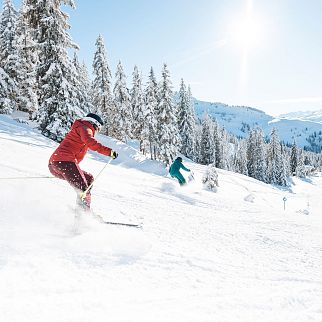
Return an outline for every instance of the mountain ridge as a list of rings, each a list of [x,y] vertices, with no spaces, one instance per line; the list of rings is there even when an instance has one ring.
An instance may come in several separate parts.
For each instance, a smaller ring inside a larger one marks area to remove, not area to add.
[[[309,121],[318,123],[322,123],[322,110],[317,110],[313,111],[299,111],[282,114],[281,113],[280,118],[292,119],[296,119],[305,121]]]
[[[248,136],[248,132],[253,128],[258,127],[262,127],[265,137],[268,139],[273,128],[277,129],[281,141],[291,146],[295,141],[298,146],[307,150],[315,152],[320,152],[322,148],[322,112],[321,115],[321,122],[318,122],[302,118],[303,119],[296,118],[293,114],[293,117],[285,115],[277,117],[270,116],[263,111],[256,108],[245,106],[232,106],[224,103],[216,102],[208,102],[195,99],[193,100],[196,117],[200,120],[202,119],[204,114],[207,113],[213,118],[230,133],[242,138],[246,138]]]

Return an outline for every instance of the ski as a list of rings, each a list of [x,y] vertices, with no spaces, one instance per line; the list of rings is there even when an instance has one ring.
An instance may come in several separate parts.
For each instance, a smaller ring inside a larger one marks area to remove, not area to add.
[[[136,228],[142,228],[142,225],[140,224],[136,224],[120,222],[107,221],[106,222],[102,216],[93,212],[92,212],[91,216],[95,219],[99,221],[100,223],[105,224],[113,225],[124,226]]]
[[[121,222],[105,221],[102,215],[98,214],[92,210],[88,213],[82,209],[80,209],[76,207],[77,208],[72,210],[75,212],[75,230],[77,227],[78,220],[81,215],[90,216],[94,219],[98,221],[99,223],[111,225],[125,226],[135,228],[143,228],[142,224],[138,224]],[[123,214],[125,213],[120,212]]]
[[[136,228],[142,228],[142,225],[138,224],[124,223],[119,222],[115,222],[105,221],[103,219],[102,223],[104,224],[115,225],[124,226]]]

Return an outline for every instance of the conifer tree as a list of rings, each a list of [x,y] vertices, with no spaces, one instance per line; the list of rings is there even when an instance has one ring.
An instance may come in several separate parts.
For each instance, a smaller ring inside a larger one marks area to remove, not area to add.
[[[280,142],[278,137],[276,128],[273,128],[271,134],[270,141],[268,145],[267,158],[267,177],[269,183],[277,184],[284,186],[286,185],[286,177],[284,164],[282,158],[282,154]]]
[[[186,119],[187,104],[188,106],[187,97],[187,91],[186,86],[183,79],[181,79],[180,88],[178,94],[177,110],[177,114],[178,128],[180,136],[182,137],[183,127],[185,117]]]
[[[94,79],[92,85],[92,101],[94,108],[95,112],[101,115],[106,124],[105,131],[106,134],[110,135],[109,128],[112,127],[112,121],[114,117],[113,101],[111,93],[111,73],[108,62],[107,55],[103,39],[100,34],[96,42],[96,51],[94,56],[93,67]]]
[[[182,78],[179,93],[179,100],[177,108],[178,112],[178,124],[179,132],[181,140],[181,147],[180,152],[184,155],[192,159],[194,154],[195,136],[195,120],[193,106],[192,97],[190,88],[189,86],[187,91],[185,84]]]
[[[75,85],[77,92],[77,99],[81,108],[84,112],[84,114],[86,114],[93,111],[93,106],[91,102],[90,93],[90,83],[86,66],[84,63],[80,64],[76,51],[74,54],[73,63],[76,70],[77,76],[77,81],[78,81]]]
[[[213,138],[213,133],[212,122],[207,113],[204,117],[202,124],[201,136],[200,149],[200,163],[204,165],[208,165],[214,162],[215,162],[215,154]]]
[[[195,135],[194,144],[195,142],[194,149],[194,153],[193,160],[198,163],[202,162],[201,161],[201,146],[202,130],[202,126],[198,123],[197,122],[195,131]]]
[[[13,78],[15,78],[15,70],[12,69],[10,58],[14,51],[14,47],[13,42],[15,37],[16,27],[16,23],[18,14],[13,5],[12,0],[4,0],[3,5],[2,11],[0,17],[0,66]]]
[[[283,144],[281,143],[282,158],[284,165],[285,173],[285,177],[287,178],[291,176],[292,176],[291,170],[290,167],[290,162],[291,152],[289,148]]]
[[[149,76],[149,80],[145,92],[145,112],[142,133],[143,147],[144,153],[147,149],[148,146],[150,150],[151,159],[156,159],[156,153],[157,137],[156,139],[157,125],[156,115],[158,102],[157,99],[157,85],[154,74],[153,68],[151,67]]]
[[[217,168],[224,169],[224,156],[223,143],[221,139],[223,134],[222,135],[222,131],[219,125],[215,119],[213,122],[213,136],[214,148],[216,157],[215,160],[215,164]]]
[[[15,84],[8,74],[0,67],[0,113],[3,114],[8,114],[12,113],[13,109],[12,106],[12,102],[9,98],[8,92],[9,94],[15,86]]]
[[[28,112],[30,116],[38,110],[37,84],[36,75],[36,70],[38,59],[36,44],[33,40],[27,18],[27,9],[25,1],[24,1],[16,23],[16,31],[13,43],[15,51],[15,55],[14,57],[16,73],[17,95],[16,97],[17,109],[21,111]]]
[[[79,48],[72,41],[67,31],[70,27],[67,21],[68,15],[61,10],[61,4],[69,5],[74,8],[74,0],[37,0],[26,0],[26,4],[30,3],[29,19],[34,32],[34,36],[37,43],[39,56],[39,63],[37,71],[37,77],[39,85],[39,109],[34,117],[39,124],[43,134],[57,141],[61,141],[69,129],[73,121],[78,117],[82,117],[84,114],[77,97],[77,74],[74,66],[67,53],[67,48]]]
[[[11,0],[4,0],[3,7],[0,17],[0,84],[0,113],[8,114],[12,112],[16,109],[16,103],[18,92],[16,84],[16,72],[15,59],[16,55],[14,46],[13,42],[14,42],[16,23],[17,17],[17,13],[13,5]]]
[[[187,157],[191,159],[193,159],[193,158],[195,154],[194,146],[195,148],[196,128],[196,117],[195,112],[194,103],[191,91],[190,85],[188,85],[187,96],[187,101],[188,105],[187,112],[186,125],[184,128],[186,131],[186,138],[185,147],[186,145],[185,152]]]
[[[221,131],[221,135],[220,142],[222,154],[221,156],[222,160],[220,164],[222,169],[228,170],[232,170],[233,168],[233,153],[231,150],[231,146],[229,142],[230,135],[229,137],[229,135],[225,129],[222,129]]]
[[[289,185],[288,184],[287,179],[290,175],[290,170],[289,166],[290,164],[289,160],[290,156],[289,155],[286,151],[286,148],[282,143],[280,144],[281,148],[281,153],[282,167],[283,171],[281,172],[281,176],[282,180],[280,181],[280,185],[285,186]]]
[[[144,99],[142,87],[142,81],[141,76],[137,67],[138,66],[134,66],[133,76],[132,87],[130,94],[131,98],[132,114],[133,118],[132,129],[133,138],[140,140],[140,150],[143,151],[143,145],[142,134],[144,123],[144,113],[145,115],[144,107],[145,109],[144,103]]]
[[[294,141],[291,149],[290,166],[291,175],[294,176],[296,175],[296,171],[298,164],[298,150],[295,141]]]
[[[247,141],[245,140],[240,140],[238,144],[238,145],[234,160],[234,168],[236,172],[244,175],[248,175],[247,164]]]
[[[94,109],[94,107],[92,103],[92,96],[93,98],[92,92],[91,81],[89,77],[89,74],[88,69],[84,61],[80,64],[80,77],[81,85],[83,89],[88,108],[89,111],[93,111]],[[111,104],[112,104],[113,107],[113,101]]]
[[[249,176],[261,181],[266,182],[267,178],[266,173],[265,150],[265,147],[263,139],[263,131],[259,128],[251,130],[249,137],[247,141],[247,168]]]
[[[302,149],[299,149],[298,152],[298,161],[296,169],[296,176],[301,178],[305,178],[306,176],[305,170],[304,157],[304,153]]]
[[[167,165],[173,160],[177,153],[180,140],[179,139],[178,129],[177,124],[177,116],[175,113],[175,108],[173,100],[173,96],[172,87],[170,79],[170,75],[166,64],[164,64],[162,71],[162,78],[160,86],[159,97],[157,121],[158,123],[157,133],[159,145],[158,153],[161,160]]]
[[[114,103],[113,103],[115,110],[113,114],[114,118],[111,125],[111,131],[110,135],[126,143],[128,139],[132,137],[131,129],[132,125],[132,116],[130,96],[128,89],[126,85],[126,77],[121,62],[119,61],[116,72],[115,77],[115,83],[113,91],[114,97]]]
[[[202,179],[202,182],[207,189],[211,191],[216,192],[217,191],[218,183],[218,176],[214,162],[208,166],[204,175]]]

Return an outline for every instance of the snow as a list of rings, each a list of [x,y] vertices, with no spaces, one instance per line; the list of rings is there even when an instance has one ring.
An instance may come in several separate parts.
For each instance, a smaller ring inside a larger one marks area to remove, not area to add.
[[[312,148],[309,139],[310,135],[317,135],[315,142],[321,149],[322,134],[321,136],[322,126],[320,121],[321,111],[314,115],[297,112],[288,114],[275,118],[257,109],[243,106],[231,106],[221,103],[213,103],[201,101],[194,99],[195,112],[197,117],[201,119],[206,112],[212,117],[223,127],[230,133],[240,137],[247,137],[249,134],[245,126],[249,126],[251,129],[255,127],[260,127],[268,138],[269,137],[273,128],[277,129],[279,138],[283,141],[292,145],[295,139],[298,146],[303,148],[305,146]]]
[[[296,120],[309,121],[318,123],[322,123],[322,110],[313,110],[311,111],[301,111],[293,112],[285,114],[280,115],[280,118],[283,118],[292,120]]]
[[[51,176],[46,167],[48,160],[56,145],[26,124],[16,122],[7,116],[0,115],[0,180],[1,184],[0,221],[0,322],[27,321],[33,322],[88,321],[185,321],[322,321],[322,257],[321,212],[322,176],[315,176],[305,180],[295,179],[289,188],[280,189],[245,176],[217,169],[219,185],[217,193],[204,190],[200,182],[206,167],[185,160],[184,164],[195,172],[195,181],[185,187],[180,187],[175,180],[170,179],[161,163],[147,159],[138,152],[132,142],[131,146],[103,136],[97,138],[119,152],[119,158],[110,162],[93,187],[93,209],[109,220],[143,223],[143,229],[104,225],[84,216],[75,227],[74,210],[75,194],[65,181],[47,178],[35,179],[2,179],[12,177]],[[96,176],[109,159],[90,152],[80,166]],[[287,198],[284,211],[283,197]]]

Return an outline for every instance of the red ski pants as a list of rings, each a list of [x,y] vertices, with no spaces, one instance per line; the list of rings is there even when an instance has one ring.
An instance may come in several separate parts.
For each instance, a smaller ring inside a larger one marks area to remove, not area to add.
[[[93,175],[82,170],[80,168],[76,163],[68,161],[55,161],[47,165],[52,175],[60,179],[65,180],[77,191],[78,197],[78,203],[82,202],[79,197],[79,192],[84,191],[90,186],[94,179]],[[84,200],[84,203],[86,207],[90,208],[91,199],[91,195],[90,191],[88,191]]]

